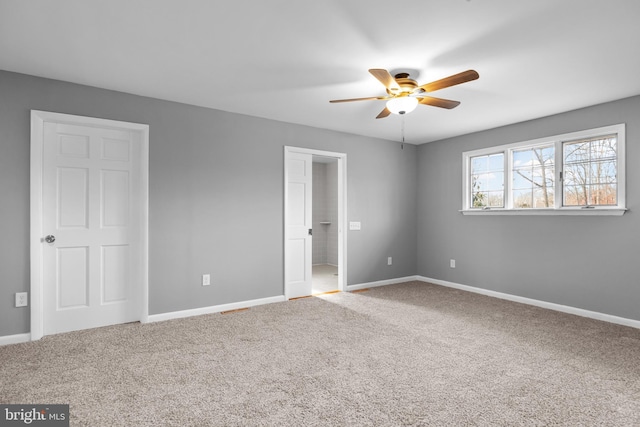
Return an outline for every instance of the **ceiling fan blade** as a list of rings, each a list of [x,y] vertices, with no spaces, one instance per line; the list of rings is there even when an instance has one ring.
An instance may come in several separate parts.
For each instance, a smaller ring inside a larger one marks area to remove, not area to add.
[[[463,83],[470,81],[475,80],[479,78],[479,74],[474,70],[468,70],[463,72],[420,86],[420,88],[427,92],[431,92]]]
[[[388,89],[393,92],[400,91],[400,87],[396,81],[393,77],[387,70],[383,69],[369,69],[369,72],[377,79]]]
[[[376,117],[376,119],[379,119],[384,118],[390,115],[391,113],[392,112],[385,107]]]
[[[434,106],[447,109],[451,109],[457,107],[460,103],[459,101],[455,101],[446,99],[445,99],[426,96],[422,97],[418,97],[419,102],[420,104]]]
[[[351,102],[355,101],[376,100],[381,100],[390,99],[390,97],[384,96],[380,96],[376,97],[371,97],[357,98],[347,99],[331,100],[328,102],[332,103]]]

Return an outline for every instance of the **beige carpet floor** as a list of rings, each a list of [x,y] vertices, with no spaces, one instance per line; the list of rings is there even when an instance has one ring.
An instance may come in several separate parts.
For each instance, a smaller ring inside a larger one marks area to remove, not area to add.
[[[70,403],[72,426],[640,426],[640,330],[569,315],[423,283],[415,282],[371,289],[361,293],[340,293],[262,306],[230,314],[216,314],[150,324],[130,324],[45,337],[41,341],[0,347],[0,403]]]

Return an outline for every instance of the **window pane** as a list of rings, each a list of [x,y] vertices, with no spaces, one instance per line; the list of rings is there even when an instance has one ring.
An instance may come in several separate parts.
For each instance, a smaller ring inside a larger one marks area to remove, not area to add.
[[[582,206],[587,204],[588,197],[587,194],[587,186],[572,186],[564,186],[564,206]]]
[[[488,192],[474,192],[472,196],[472,208],[493,207],[497,207],[501,208],[504,207],[504,191],[490,191]]]
[[[493,154],[473,157],[470,158],[470,165],[471,169],[470,180],[471,196],[470,205],[472,208],[493,207],[504,207],[504,153]]]
[[[564,178],[563,178],[565,186],[570,186],[585,185],[588,181],[588,172],[582,164],[578,165],[575,164],[571,165],[565,165],[564,174]]]
[[[491,207],[504,207],[504,192],[502,191],[490,191],[492,192],[488,192],[488,206]]]
[[[531,150],[527,149],[525,150],[517,150],[513,151],[513,164],[514,168],[523,167],[527,167],[531,163],[532,159],[532,154]]]
[[[532,197],[533,193],[530,189],[528,190],[517,190],[513,191],[513,202],[514,208],[532,208]]]
[[[487,189],[488,174],[483,174],[481,175],[472,175],[471,180],[472,186],[472,190],[475,191],[486,191]]]
[[[616,169],[616,163],[611,161],[605,161],[603,162],[595,162],[591,164],[591,171],[592,183],[597,184],[604,184],[615,183],[616,181],[617,170]]]
[[[555,172],[553,166],[549,167],[543,168],[532,168],[532,177],[534,186],[541,188],[548,186],[552,187],[555,177]]]
[[[525,171],[514,171],[513,180],[513,189],[515,195],[515,190],[527,189],[531,189],[531,182],[528,175]]]
[[[545,208],[553,206],[553,196],[555,176],[554,157],[554,145],[539,147],[529,147],[512,151],[512,169],[513,183],[512,192],[513,204],[515,208]]]
[[[551,191],[547,188],[540,188],[534,190],[533,195],[533,208],[548,208],[554,206],[554,196],[553,191]]]
[[[479,157],[475,157],[471,158],[471,173],[474,174],[485,172],[488,170],[488,156],[483,156]]]
[[[588,161],[589,157],[589,143],[564,143],[564,149],[565,163],[576,163],[581,162]]]
[[[498,190],[502,192],[504,183],[504,172],[496,172],[494,173],[489,173],[487,176],[487,189],[490,191],[494,191]]]
[[[616,134],[592,139],[569,142],[563,144],[563,156],[565,160],[563,185],[564,193],[564,206],[594,206],[615,205],[617,201],[617,139]]]
[[[488,197],[486,192],[481,192],[477,191],[479,192],[474,192],[472,195],[472,201],[471,206],[475,208],[479,208],[487,206],[487,203]]]
[[[503,171],[504,169],[504,155],[501,153],[497,154],[496,154],[489,156],[489,170],[492,171]]]
[[[589,204],[594,206],[599,205],[617,205],[616,194],[616,185],[595,185],[591,187],[590,196],[590,200]]]
[[[555,147],[553,146],[547,146],[549,147],[545,147],[541,148],[541,154],[544,159],[548,159],[549,160],[554,161],[555,151]]]
[[[609,137],[598,140],[592,142],[592,157],[596,157],[604,160],[605,159],[615,160],[617,156],[616,137]]]

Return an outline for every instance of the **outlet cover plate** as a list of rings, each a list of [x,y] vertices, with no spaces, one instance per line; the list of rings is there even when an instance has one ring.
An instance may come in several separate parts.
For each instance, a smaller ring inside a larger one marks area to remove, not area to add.
[[[210,275],[211,274],[205,274],[203,275],[202,276],[202,286],[208,286],[211,284]]]
[[[28,306],[28,292],[20,292],[15,294],[15,306],[18,307],[24,307]]]

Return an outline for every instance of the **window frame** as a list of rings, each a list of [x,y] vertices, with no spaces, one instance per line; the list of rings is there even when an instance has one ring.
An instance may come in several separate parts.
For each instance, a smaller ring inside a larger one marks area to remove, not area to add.
[[[462,208],[460,212],[465,215],[622,215],[626,210],[626,202],[625,143],[626,139],[625,130],[625,123],[557,135],[463,152],[462,157],[463,162],[462,179]],[[564,170],[564,161],[563,154],[564,143],[568,143],[583,139],[594,138],[616,134],[616,142],[617,154],[616,158],[617,178],[617,204],[606,206],[563,206],[564,194],[564,187],[561,177]],[[513,208],[513,151],[537,147],[554,145],[554,203],[552,207],[544,208]],[[471,157],[504,153],[504,208],[492,207],[475,208],[471,206]]]

